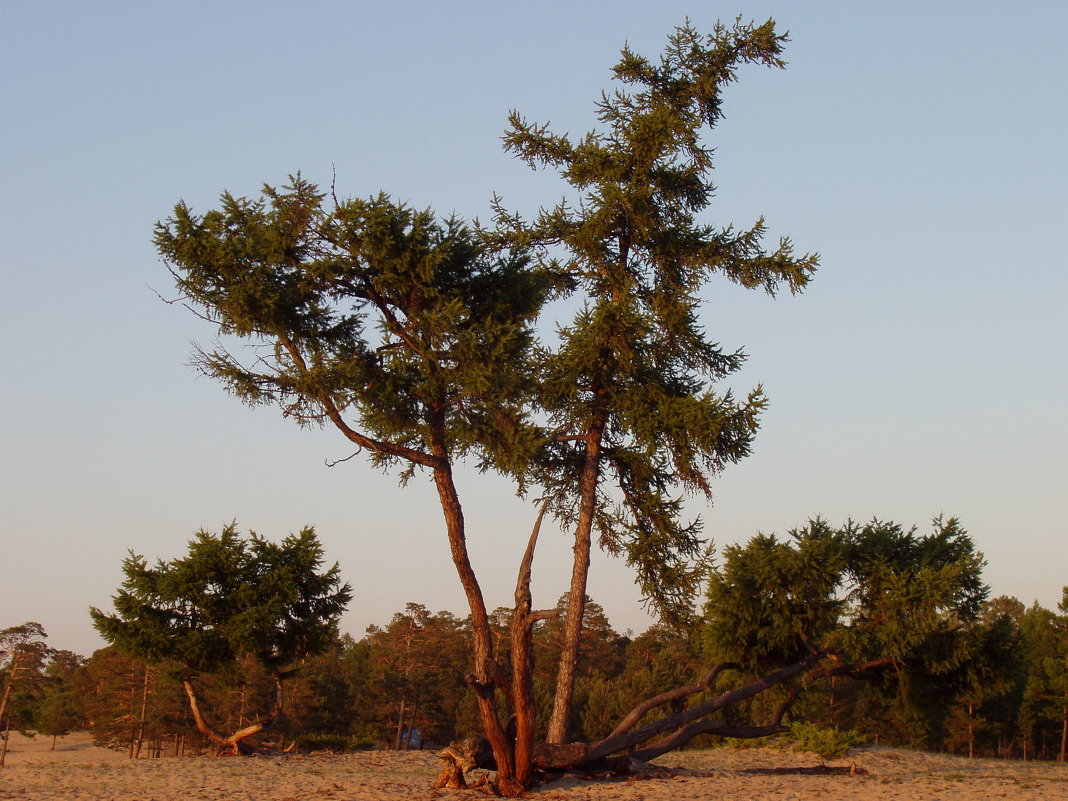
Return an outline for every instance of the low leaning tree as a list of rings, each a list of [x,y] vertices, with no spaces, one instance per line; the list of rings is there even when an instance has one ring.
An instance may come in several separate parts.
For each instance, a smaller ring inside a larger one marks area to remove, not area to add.
[[[323,652],[336,641],[338,620],[351,598],[350,586],[341,582],[338,564],[322,571],[323,549],[310,526],[276,544],[251,533],[247,540],[239,536],[235,524],[228,525],[217,535],[201,530],[190,542],[186,556],[152,564],[133,552],[122,562],[125,579],[114,599],[114,614],[91,608],[92,622],[103,637],[126,653],[150,662],[172,662],[182,667],[181,679],[197,729],[222,755],[252,752],[245,740],[276,725],[284,714],[284,679],[301,658]],[[268,672],[274,684],[273,703],[268,715],[230,734],[220,731],[203,713],[195,678],[225,670],[239,670],[242,659],[253,658]]]
[[[752,732],[767,735],[784,731],[783,721],[803,693],[825,678],[845,677],[863,682],[876,692],[896,700],[901,707],[922,714],[935,698],[944,709],[970,687],[970,670],[999,649],[1000,632],[979,620],[989,590],[982,580],[983,558],[957,519],[936,519],[929,535],[878,519],[862,525],[850,521],[838,529],[818,518],[782,537],[758,535],[745,544],[728,546],[710,581],[704,620],[705,651],[722,661],[712,672],[736,671],[756,677],[778,696],[776,710]],[[699,706],[677,715],[677,723],[693,731],[732,734],[730,721]],[[727,709],[718,698],[706,706]]]

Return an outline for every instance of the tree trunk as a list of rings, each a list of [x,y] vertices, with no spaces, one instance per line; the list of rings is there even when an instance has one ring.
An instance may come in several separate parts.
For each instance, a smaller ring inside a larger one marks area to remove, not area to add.
[[[970,701],[968,704],[968,755],[969,759],[974,758],[974,712],[973,705]]]
[[[275,684],[275,702],[267,718],[240,729],[227,736],[222,734],[209,723],[201,711],[195,689],[190,680],[184,680],[183,685],[197,729],[202,735],[216,746],[216,755],[234,755],[255,753],[255,750],[244,742],[250,737],[269,729],[279,721],[283,714],[283,700],[282,681],[277,671],[273,671]]]
[[[548,726],[547,742],[560,745],[567,740],[567,729],[572,707],[575,677],[581,638],[591,554],[591,537],[601,465],[601,444],[605,423],[603,414],[594,420],[587,434],[585,458],[580,483],[580,504],[578,520],[576,524],[572,576],[568,596],[568,605],[558,669],[553,708]]]
[[[408,717],[407,726],[407,731],[404,738],[404,751],[410,750],[412,736],[415,729],[416,717],[420,701],[420,692],[417,686]]]
[[[399,703],[397,716],[397,722],[394,734],[393,750],[397,751],[401,750],[403,735],[403,729],[405,721],[406,703],[406,699],[402,697]]]
[[[144,739],[147,708],[147,703],[149,680],[149,669],[146,663],[144,673],[139,720],[139,726],[136,738],[136,745],[132,754],[133,759],[139,758]]]
[[[846,665],[816,670],[825,654],[816,653],[795,664],[693,706],[641,724],[649,713],[666,705],[676,706],[692,695],[713,691],[719,674],[738,666],[728,663],[716,666],[699,682],[671,690],[643,702],[630,711],[608,737],[595,743],[533,743],[532,730],[522,730],[523,721],[533,725],[533,714],[517,720],[517,731],[525,731],[516,740],[516,781],[532,782],[535,774],[583,773],[596,775],[645,773],[655,769],[646,764],[658,756],[681,747],[700,734],[710,733],[725,737],[756,738],[783,732],[782,718],[798,695],[798,684],[765,724],[750,726],[734,725],[712,715],[760,694],[773,686],[806,674],[819,678],[848,673],[883,664],[883,660],[862,665]],[[434,786],[438,788],[466,788],[464,774],[476,768],[492,770],[496,767],[489,743],[481,738],[469,738],[464,741],[451,744],[438,755],[445,763]],[[513,624],[520,627],[526,605],[518,602]],[[516,709],[524,709],[517,690]]]
[[[502,775],[501,764],[497,751],[487,739],[474,737],[450,744],[438,755],[445,763],[433,786],[439,789],[467,789],[465,774],[476,768],[497,771],[494,791],[506,796],[520,797],[532,782],[538,750],[535,744],[536,722],[533,688],[533,628],[537,621],[556,615],[555,611],[533,611],[530,588],[532,560],[541,524],[548,505],[542,505],[530,537],[518,574],[511,624],[511,648],[510,685],[497,685],[508,696],[513,713],[505,740],[510,771]]]
[[[476,693],[483,730],[490,745],[496,765],[499,790],[505,795],[518,797],[526,788],[515,782],[514,744],[509,742],[498,718],[496,692],[498,686],[510,695],[511,687],[503,669],[492,657],[492,635],[484,599],[467,550],[464,518],[453,476],[451,463],[446,445],[444,411],[440,409],[433,411],[429,422],[431,453],[438,460],[434,468],[434,479],[445,521],[452,559],[468,602],[471,619],[474,671],[467,681]]]
[[[0,721],[5,720],[5,714],[9,700],[18,671],[21,652],[17,647],[12,656],[9,666],[7,678],[3,694],[0,698]]]
[[[0,751],[0,767],[4,766],[6,762],[6,756],[10,740],[10,731],[11,724],[10,713],[3,723],[4,728],[3,729],[2,738],[3,742],[2,751]]]
[[[515,717],[515,782],[525,788],[531,784],[535,748],[536,718],[533,690],[533,628],[538,620],[554,614],[550,612],[535,612],[532,608],[531,579],[533,555],[547,505],[543,505],[536,520],[520,566],[514,598],[515,603],[511,623],[511,645],[513,713]]]
[[[1058,761],[1065,762],[1068,757],[1068,705],[1066,705],[1063,710],[1062,731],[1062,737]]]

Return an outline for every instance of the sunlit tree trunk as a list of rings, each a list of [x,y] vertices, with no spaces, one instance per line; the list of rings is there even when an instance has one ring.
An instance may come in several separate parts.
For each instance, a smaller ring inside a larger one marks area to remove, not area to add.
[[[131,758],[139,758],[145,734],[146,719],[147,713],[147,703],[150,673],[148,665],[146,663],[144,670],[140,708],[139,725],[137,733],[135,746],[131,754]]]
[[[600,472],[600,459],[601,443],[605,422],[603,416],[594,421],[587,436],[585,460],[580,485],[581,504],[576,529],[573,550],[573,566],[562,645],[559,661],[553,708],[548,726],[547,743],[563,744],[567,737],[567,727],[572,707],[576,669],[581,639],[592,544],[591,538]]]
[[[401,751],[406,713],[406,699],[402,697],[398,704],[397,721],[394,733],[393,750]]]

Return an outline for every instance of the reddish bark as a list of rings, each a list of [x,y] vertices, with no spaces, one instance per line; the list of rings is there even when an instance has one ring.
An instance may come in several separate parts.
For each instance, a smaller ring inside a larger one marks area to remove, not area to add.
[[[276,691],[274,704],[267,717],[236,731],[229,735],[224,735],[209,722],[201,711],[195,689],[190,679],[182,682],[197,729],[207,739],[216,746],[216,755],[234,755],[255,753],[254,749],[245,742],[248,738],[267,730],[276,725],[283,715],[283,701],[282,682],[280,677],[276,672],[274,678]]]

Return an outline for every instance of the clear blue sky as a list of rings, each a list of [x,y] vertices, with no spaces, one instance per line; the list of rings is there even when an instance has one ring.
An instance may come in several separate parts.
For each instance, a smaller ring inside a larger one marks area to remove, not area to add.
[[[0,1],[0,265],[0,334],[6,347],[0,404],[0,628],[37,619],[56,646],[88,653],[100,645],[85,609],[109,604],[127,547],[151,557],[176,557],[195,530],[230,521],[273,538],[312,523],[356,592],[343,628],[357,636],[412,601],[464,613],[431,486],[420,479],[404,490],[357,459],[329,469],[323,463],[350,453],[333,433],[301,431],[273,410],[250,411],[186,367],[191,340],[211,337],[204,324],[153,294],[170,294],[169,277],[151,247],[152,226],[181,198],[205,211],[223,189],[246,195],[297,170],[350,196],[385,191],[414,204],[485,218],[494,190],[521,211],[555,202],[563,188],[552,176],[535,174],[501,152],[499,140],[509,108],[576,134],[593,125],[593,103],[623,43],[652,56],[687,15],[702,30],[735,16],[776,22],[791,33],[785,72],[748,68],[726,96],[726,119],[716,133],[718,195],[708,221],[746,225],[764,213],[772,231],[822,254],[822,269],[805,295],[774,299],[711,283],[704,322],[713,337],[751,353],[737,388],[763,383],[772,401],[751,457],[718,480],[714,508],[693,504],[719,545],[802,524],[810,516],[896,519],[925,529],[938,513],[959,516],[987,558],[991,591],[1053,606],[1068,581],[1068,335],[1067,192],[1068,4],[1060,2],[658,2],[518,3],[24,2]],[[464,473],[471,541],[491,606],[507,604],[532,514],[503,483]],[[602,557],[594,566],[591,591],[620,630],[647,626],[625,566]],[[549,607],[566,586],[568,538],[550,531],[535,566],[535,603]]]

